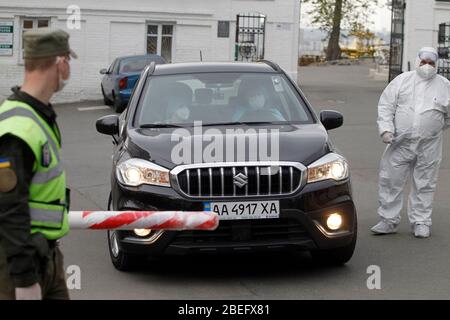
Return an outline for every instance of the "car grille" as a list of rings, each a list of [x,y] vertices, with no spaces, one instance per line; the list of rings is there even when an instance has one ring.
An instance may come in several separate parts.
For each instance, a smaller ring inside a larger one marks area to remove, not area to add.
[[[204,164],[198,165],[180,166],[174,174],[176,178],[175,180],[180,191],[187,196],[193,198],[226,198],[244,196],[261,196],[288,195],[294,193],[302,186],[305,168],[301,165],[296,163],[288,163],[266,164],[256,163],[252,164],[248,163],[232,164],[223,163],[218,165],[210,165]]]
[[[201,245],[216,244],[245,241],[275,241],[300,240],[309,239],[308,233],[297,219],[289,218],[281,218],[279,219],[271,219],[232,221],[221,221],[217,229],[212,231],[186,231],[178,232],[174,240],[174,244],[194,244]]]

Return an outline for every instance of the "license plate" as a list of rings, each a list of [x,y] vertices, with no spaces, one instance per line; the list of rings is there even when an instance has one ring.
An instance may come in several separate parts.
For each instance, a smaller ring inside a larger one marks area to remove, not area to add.
[[[246,202],[204,202],[204,211],[213,211],[217,213],[220,220],[262,219],[273,218],[279,218],[280,211],[279,208],[279,201],[250,201]]]

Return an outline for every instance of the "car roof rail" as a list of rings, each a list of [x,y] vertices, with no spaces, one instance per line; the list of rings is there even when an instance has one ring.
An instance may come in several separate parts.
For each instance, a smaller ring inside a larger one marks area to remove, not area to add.
[[[155,70],[156,66],[156,62],[154,61],[153,60],[150,64],[150,65],[147,66],[148,70],[148,74],[147,74],[148,76],[153,74]]]
[[[150,64],[145,67],[141,74],[147,77],[152,75],[155,70],[156,66],[156,62],[154,61],[153,60]]]
[[[279,65],[274,62],[269,60],[264,60],[264,59],[262,60],[257,61],[263,63],[264,63],[271,67],[273,69],[278,72],[281,72],[282,71]]]

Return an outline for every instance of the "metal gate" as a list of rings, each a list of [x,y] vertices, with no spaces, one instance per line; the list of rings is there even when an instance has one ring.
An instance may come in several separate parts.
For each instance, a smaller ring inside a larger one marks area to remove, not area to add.
[[[438,73],[450,80],[450,22],[446,23],[439,24],[438,45],[438,52],[440,58],[438,68]]]
[[[392,23],[391,32],[390,55],[389,81],[393,80],[397,76],[403,72],[402,68],[403,62],[404,32],[404,17],[406,5],[406,0],[392,0]]]
[[[265,41],[266,17],[267,16],[257,13],[251,14],[241,14],[237,15],[236,24],[235,56],[235,61],[256,61],[264,59]]]

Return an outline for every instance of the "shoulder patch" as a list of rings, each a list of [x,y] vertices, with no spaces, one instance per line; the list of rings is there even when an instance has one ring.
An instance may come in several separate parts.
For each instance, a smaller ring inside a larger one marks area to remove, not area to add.
[[[0,193],[6,193],[12,191],[17,185],[18,180],[15,171],[10,168],[0,168]]]
[[[49,167],[52,159],[50,147],[48,142],[47,142],[42,146],[41,155],[42,153],[41,165],[44,167]]]

